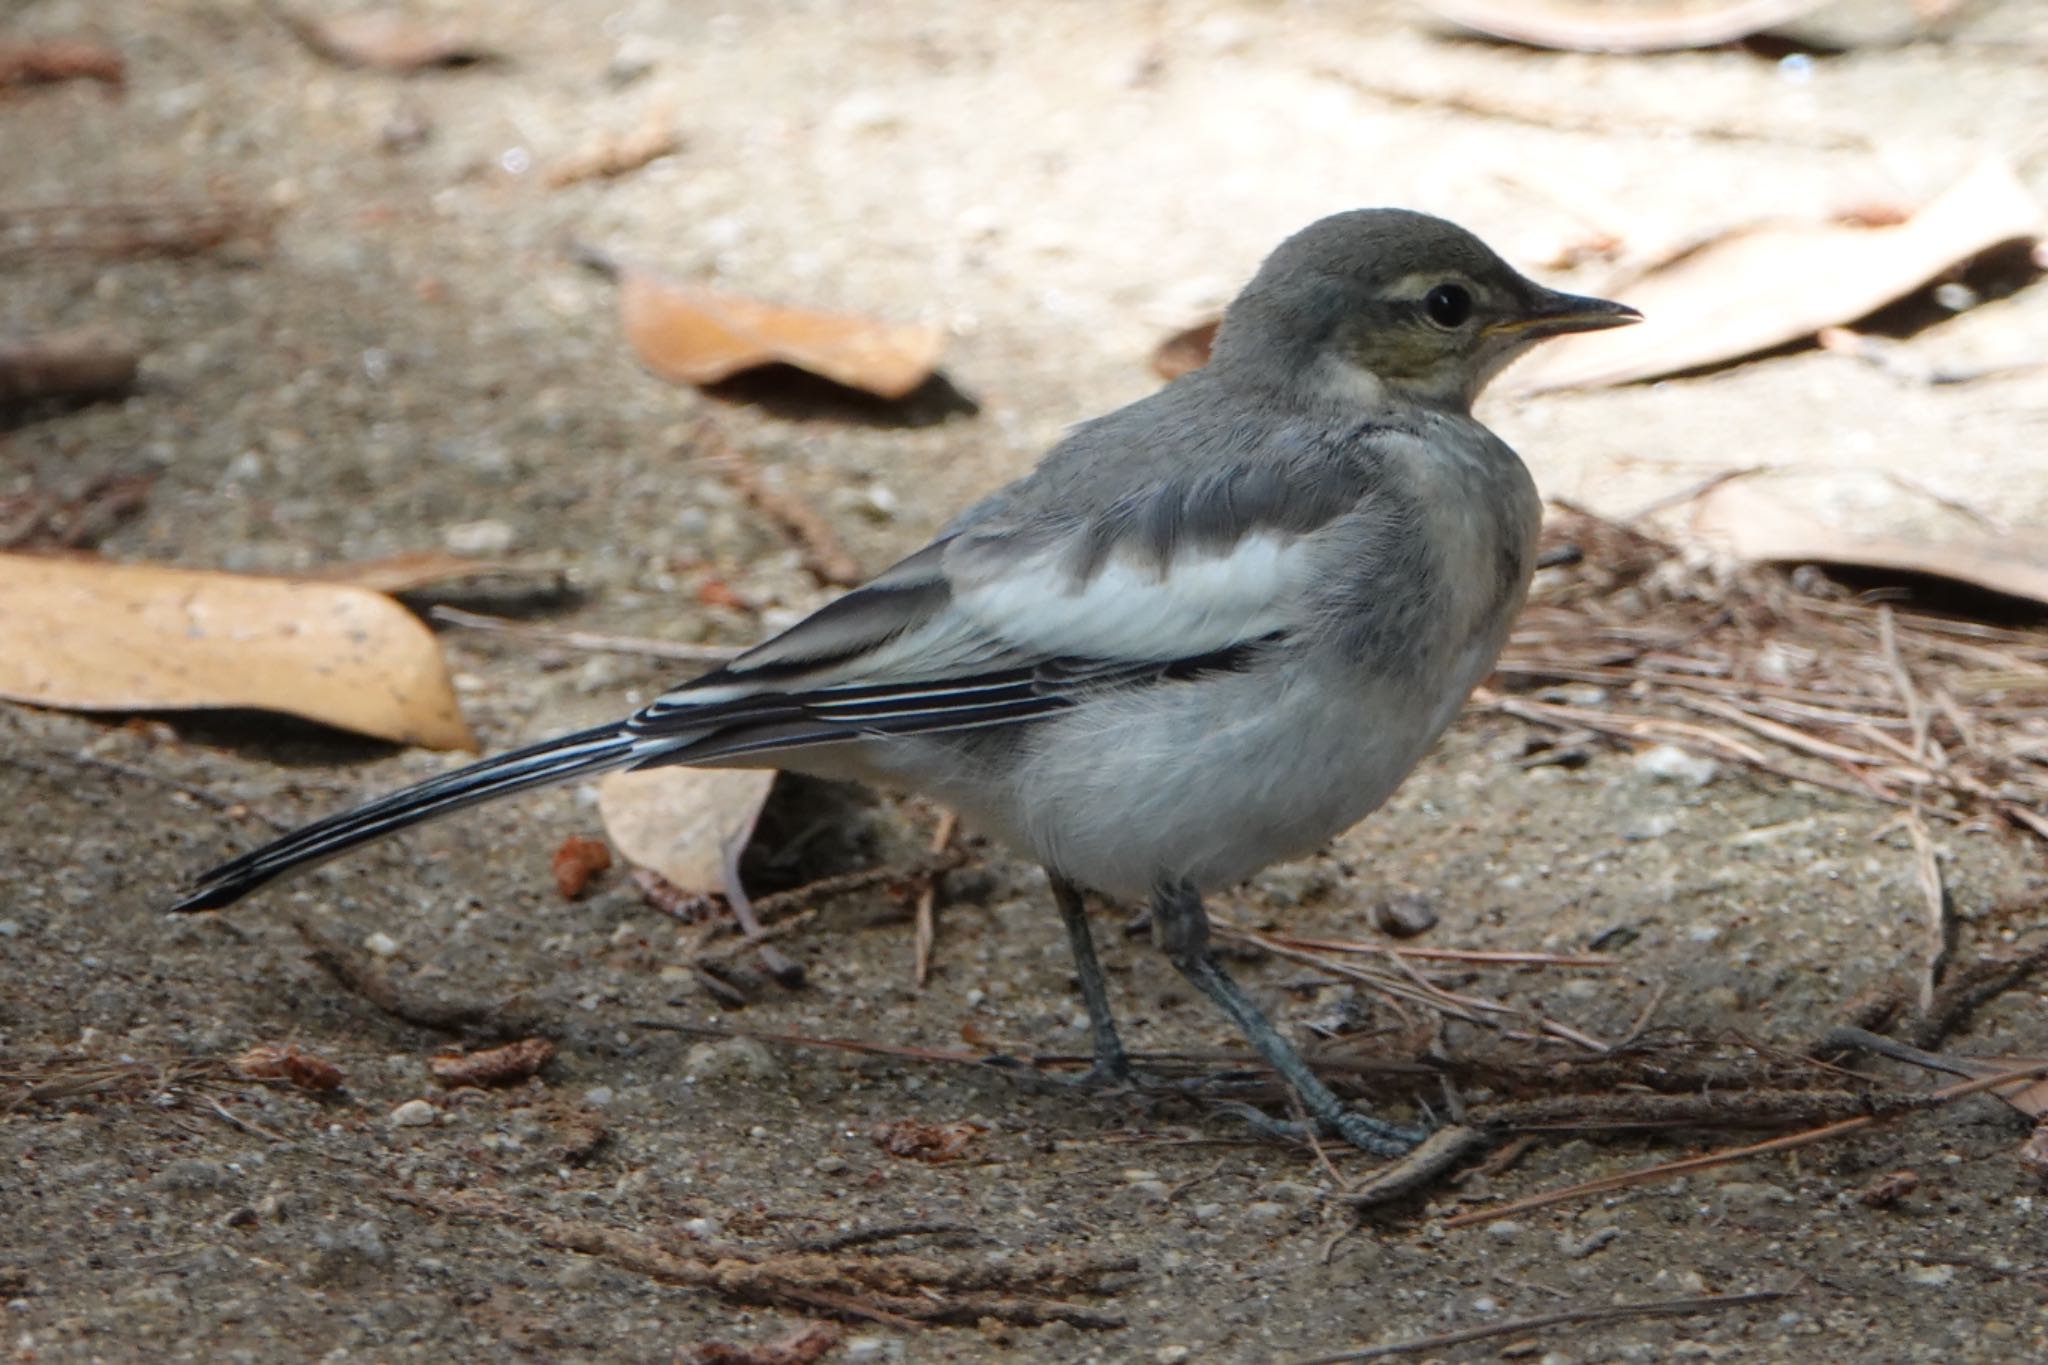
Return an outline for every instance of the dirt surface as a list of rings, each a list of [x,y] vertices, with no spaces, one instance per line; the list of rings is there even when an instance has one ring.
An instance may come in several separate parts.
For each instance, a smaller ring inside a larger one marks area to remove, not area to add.
[[[142,385],[125,400],[27,414],[0,438],[0,495],[154,470],[147,503],[99,544],[118,558],[278,572],[454,543],[567,574],[550,620],[586,629],[740,644],[826,600],[794,546],[692,459],[703,418],[830,523],[870,571],[915,547],[965,501],[1022,471],[1065,425],[1149,390],[1149,348],[1226,297],[1274,241],[1326,210],[1398,202],[1455,216],[1534,270],[1594,224],[1643,250],[1743,218],[1924,198],[1994,147],[2048,197],[2048,22],[2025,0],[1968,5],[1947,40],[1620,58],[1543,54],[1445,37],[1402,6],[548,3],[435,5],[504,60],[408,76],[333,66],[251,0],[13,4],[7,38],[101,37],[127,57],[126,93],[70,83],[0,101],[4,207],[223,194],[277,213],[272,242],[166,261],[37,254],[0,263],[9,329],[117,323],[146,347]],[[248,717],[145,725],[0,709],[0,1080],[0,1343],[18,1359],[655,1359],[712,1339],[764,1343],[855,1302],[981,1301],[957,1326],[844,1320],[839,1360],[1278,1361],[1616,1301],[1783,1289],[1786,1299],[1701,1316],[1564,1327],[1435,1351],[1433,1359],[2010,1361],[2048,1356],[2040,1178],[2015,1158],[2027,1121],[1985,1097],[1829,1144],[1452,1231],[1441,1216],[1744,1139],[1724,1130],[1545,1139],[1514,1165],[1357,1226],[1327,1166],[1197,1109],[1029,1087],[994,1069],[700,1039],[646,1024],[708,1022],[938,1049],[1085,1050],[1084,1017],[1040,873],[988,848],[944,880],[932,979],[915,990],[907,894],[888,887],[833,901],[780,945],[808,974],[729,1014],[684,965],[681,932],[616,874],[575,904],[552,889],[549,850],[598,824],[588,791],[553,791],[420,831],[215,917],[165,918],[166,893],[213,858],[449,761]],[[1307,934],[1368,938],[1377,901],[1415,893],[1440,916],[1424,945],[1617,953],[1610,971],[1478,971],[1472,988],[1621,1039],[1655,998],[1654,1026],[1798,1049],[1924,951],[1913,851],[1888,809],[1722,767],[1705,785],[1659,778],[1613,748],[1580,767],[1519,767],[1520,729],[1467,721],[1388,807],[1325,856],[1268,874],[1222,909]],[[2039,375],[1934,390],[1814,351],[1683,381],[1486,408],[1550,487],[1631,507],[1738,460],[1876,453],[2017,524],[2044,524]],[[944,325],[951,385],[894,410],[781,384],[709,398],[647,377],[619,341],[611,286],[563,259],[568,236],[751,293]],[[659,665],[458,631],[445,639],[468,716],[492,748],[611,716],[672,676]],[[2043,896],[2042,848],[1999,829],[1940,825],[1935,840],[1968,949],[2031,944]],[[1152,1052],[1229,1047],[1224,1025],[1106,908],[1097,925],[1131,1043]],[[425,998],[494,1001],[501,1030],[404,1024],[315,965],[293,914]],[[539,1079],[507,1089],[444,1091],[426,1065],[443,1046],[536,1030],[560,1046]],[[681,152],[619,179],[546,189],[545,168],[654,116],[674,120]],[[1238,968],[1290,1028],[1387,1007],[1270,958]],[[1908,343],[2048,345],[2048,291],[2034,285]],[[833,826],[865,858],[913,858],[937,813],[894,798],[844,808]],[[2044,1002],[2029,988],[1993,1001],[1950,1047],[2040,1054]],[[226,1064],[252,1044],[295,1045],[345,1071],[329,1094],[236,1078]],[[975,1124],[954,1162],[893,1156],[870,1132],[897,1122]],[[691,1247],[786,1253],[767,1269],[726,1254],[715,1290]],[[906,1224],[958,1225],[855,1248],[831,1237]],[[1899,1169],[1918,1184],[1889,1205],[1857,1194]],[[697,589],[715,577],[753,607],[705,606]]]

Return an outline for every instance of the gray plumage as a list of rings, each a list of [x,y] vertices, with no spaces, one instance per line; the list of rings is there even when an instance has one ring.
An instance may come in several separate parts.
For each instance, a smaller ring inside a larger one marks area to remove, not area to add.
[[[1227,312],[1210,364],[1149,397],[1073,429],[1031,474],[972,507],[930,545],[731,664],[669,692],[626,720],[492,759],[320,822],[208,873],[175,908],[223,906],[282,873],[435,815],[518,790],[611,769],[669,764],[762,765],[921,790],[1047,867],[1080,966],[1102,1073],[1127,1074],[1075,887],[1153,902],[1169,954],[1249,1035],[1326,1126],[1374,1150],[1397,1150],[1415,1136],[1341,1107],[1208,955],[1199,897],[1322,844],[1382,803],[1442,731],[1499,653],[1532,571],[1540,504],[1517,455],[1470,416],[1470,401],[1501,366],[1542,337],[1633,320],[1630,309],[1546,290],[1521,277],[1467,232],[1422,214],[1368,209],[1321,220],[1279,247]]]

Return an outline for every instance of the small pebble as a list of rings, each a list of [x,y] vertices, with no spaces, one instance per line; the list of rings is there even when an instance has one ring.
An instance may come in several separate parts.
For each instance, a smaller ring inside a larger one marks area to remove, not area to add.
[[[392,937],[381,931],[376,931],[364,936],[363,947],[372,955],[383,958],[392,957],[398,953],[399,945]]]
[[[1211,1221],[1221,1216],[1225,1208],[1220,1202],[1206,1202],[1194,1206],[1191,1210],[1191,1215],[1197,1222],[1204,1222]]]
[[[814,1169],[823,1174],[839,1174],[848,1169],[849,1163],[845,1158],[834,1155],[828,1155],[817,1159],[814,1163]]]
[[[1377,902],[1371,911],[1374,928],[1395,937],[1406,938],[1421,934],[1437,925],[1438,917],[1429,898],[1417,893],[1402,893]]]
[[[454,554],[486,556],[505,553],[513,547],[516,538],[513,528],[505,522],[493,518],[451,525],[444,529],[443,538],[445,547]]]
[[[1271,1201],[1256,1201],[1247,1205],[1244,1210],[1247,1217],[1259,1221],[1270,1221],[1280,1218],[1289,1211],[1286,1205]]]
[[[593,1108],[603,1108],[611,1104],[614,1098],[614,1092],[608,1087],[601,1086],[592,1088],[585,1092],[583,1099],[586,1106]]]
[[[1492,1222],[1487,1228],[1487,1235],[1494,1240],[1503,1242],[1515,1240],[1523,1230],[1523,1224],[1510,1220]]]
[[[684,1233],[693,1239],[701,1241],[709,1240],[717,1235],[721,1227],[714,1219],[699,1216],[686,1220],[682,1225]]]
[[[1675,782],[1693,786],[1703,786],[1712,782],[1719,773],[1719,765],[1715,760],[1694,754],[1676,745],[1660,744],[1636,754],[1634,764],[1637,771],[1655,780]]]
[[[1946,1287],[1956,1279],[1957,1269],[1953,1264],[1937,1263],[1933,1264],[1913,1264],[1906,1267],[1905,1278],[1909,1283],[1929,1287]]]
[[[783,1065],[765,1045],[753,1039],[736,1037],[713,1042],[698,1043],[684,1056],[687,1074],[705,1082],[749,1081],[761,1084],[772,1081],[784,1074]]]
[[[389,1116],[390,1122],[396,1127],[421,1127],[433,1124],[437,1117],[436,1107],[429,1101],[422,1099],[414,1099],[401,1104],[392,1110]]]
[[[1161,1347],[1154,1354],[1154,1360],[1160,1365],[1181,1365],[1192,1357],[1191,1348],[1185,1345],[1175,1344]]]
[[[13,919],[0,920],[0,937],[12,938],[20,935],[21,929],[19,922]]]

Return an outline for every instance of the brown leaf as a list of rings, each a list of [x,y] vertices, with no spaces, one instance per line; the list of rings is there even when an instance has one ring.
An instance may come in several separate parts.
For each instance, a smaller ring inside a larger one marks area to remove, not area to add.
[[[975,1137],[986,1130],[984,1125],[964,1120],[946,1124],[933,1124],[907,1119],[877,1124],[870,1130],[869,1137],[887,1154],[901,1158],[940,1163],[958,1159]]]
[[[823,1358],[841,1340],[839,1330],[827,1324],[812,1322],[776,1340],[756,1345],[750,1345],[714,1340],[683,1346],[676,1356],[681,1365],[812,1365]]]
[[[312,1054],[303,1052],[294,1046],[260,1044],[251,1047],[233,1061],[232,1066],[240,1074],[251,1079],[284,1080],[302,1089],[317,1092],[328,1092],[339,1088],[344,1082],[344,1074],[338,1066]]]
[[[1425,7],[1446,20],[1473,31],[1531,46],[1581,51],[1644,52],[1719,46],[1787,23],[1819,8],[1826,0],[1639,0],[1619,6],[1610,0],[1423,0]]]
[[[749,838],[775,778],[773,771],[760,769],[702,769],[664,767],[611,774],[599,783],[599,810],[608,834],[626,860],[652,870],[683,891],[719,892],[732,890],[725,885],[726,849]]]
[[[61,82],[77,79],[98,80],[118,90],[125,84],[125,61],[118,52],[97,44],[74,41],[46,41],[0,46],[0,87]]]
[[[941,329],[919,324],[891,324],[854,316],[787,307],[672,281],[630,265],[619,266],[621,320],[629,343],[645,365],[663,379],[696,385],[711,384],[771,363],[784,363],[839,384],[889,400],[904,398],[932,376],[944,341]]]
[[[446,1053],[433,1056],[428,1061],[429,1070],[438,1082],[451,1088],[501,1086],[523,1081],[538,1073],[555,1055],[555,1046],[546,1038],[531,1037],[498,1047],[470,1053]]]
[[[354,588],[166,567],[0,555],[0,687],[0,696],[37,705],[94,711],[248,708],[281,712],[396,742],[446,749],[475,749],[475,742],[461,717],[437,643],[424,624],[391,598]]]
[[[1824,327],[1853,321],[1921,287],[1948,269],[2002,243],[2033,236],[2042,224],[2042,211],[2006,162],[1989,159],[1904,222],[1893,226],[1859,226],[1838,222],[1766,223],[1728,233],[1660,264],[1635,280],[1611,283],[1604,292],[1641,310],[1646,321],[1623,331],[1573,336],[1554,341],[1509,373],[1507,387],[1522,392],[1626,383],[1725,362],[1814,335]]]
[[[559,894],[566,899],[574,900],[581,896],[594,876],[608,869],[612,862],[609,848],[602,840],[581,836],[569,836],[556,850],[551,859],[551,871]]]
[[[492,60],[496,55],[470,36],[449,25],[429,25],[396,10],[375,10],[353,14],[314,17],[279,6],[276,12],[297,37],[313,52],[341,65],[401,72],[475,64]]]
[[[1160,378],[1170,381],[1207,365],[1220,324],[1220,319],[1209,319],[1175,333],[1159,345],[1152,357],[1152,368]]]

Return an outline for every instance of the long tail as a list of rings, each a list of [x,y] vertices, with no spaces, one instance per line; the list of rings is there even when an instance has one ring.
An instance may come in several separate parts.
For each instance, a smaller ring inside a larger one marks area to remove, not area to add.
[[[223,908],[280,876],[413,825],[468,806],[529,789],[625,767],[648,757],[648,741],[631,735],[622,724],[615,723],[565,735],[462,768],[313,823],[206,872],[170,909],[175,913]]]

